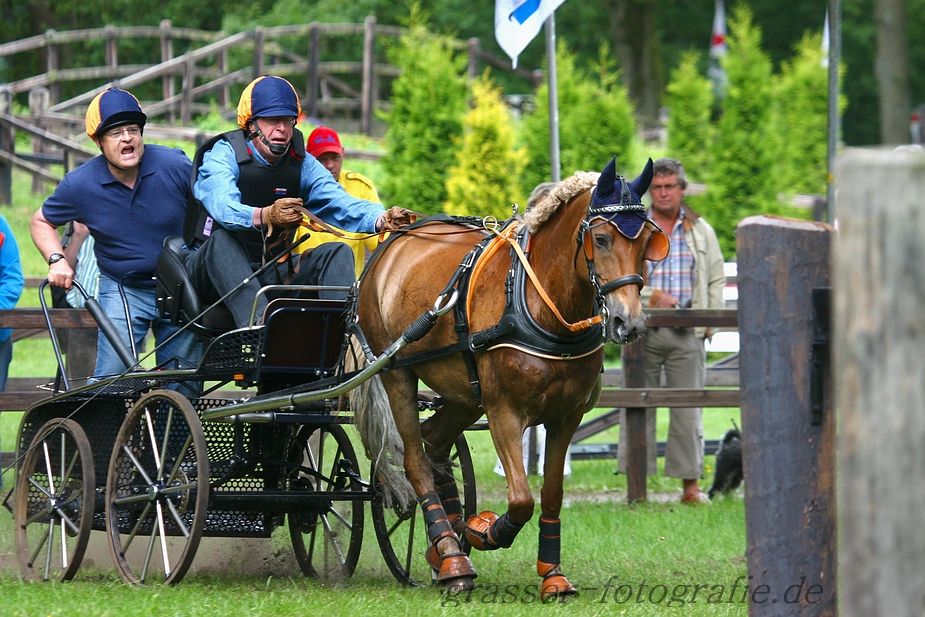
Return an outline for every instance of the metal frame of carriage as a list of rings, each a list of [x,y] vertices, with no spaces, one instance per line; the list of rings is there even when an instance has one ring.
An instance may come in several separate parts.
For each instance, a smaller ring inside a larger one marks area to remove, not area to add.
[[[427,536],[417,508],[389,507],[378,490],[374,465],[364,479],[360,460],[343,426],[352,422],[344,394],[384,368],[400,349],[426,332],[421,325],[450,310],[456,298],[438,297],[433,310],[362,371],[344,372],[349,333],[360,334],[356,323],[346,323],[344,303],[306,299],[272,300],[259,326],[228,331],[212,338],[198,367],[163,366],[130,372],[71,389],[63,375],[63,361],[55,343],[60,370],[51,396],[27,409],[18,432],[15,488],[3,500],[15,520],[16,549],[25,579],[68,580],[77,572],[92,530],[105,530],[113,562],[122,580],[134,584],[179,582],[189,570],[202,537],[266,537],[286,523],[296,558],[304,575],[332,581],[351,577],[359,559],[365,521],[365,503],[369,501],[377,540],[389,570],[403,584],[426,582],[431,571],[423,556]],[[465,436],[460,436],[451,455],[466,517],[477,513],[474,473]],[[174,390],[182,382],[213,382],[206,395],[230,384],[259,388],[255,396],[236,398],[186,397]],[[91,311],[104,330],[106,318]],[[52,342],[56,335],[48,319]]]

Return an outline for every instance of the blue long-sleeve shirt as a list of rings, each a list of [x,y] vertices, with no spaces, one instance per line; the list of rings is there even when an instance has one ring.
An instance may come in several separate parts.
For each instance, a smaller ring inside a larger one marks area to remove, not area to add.
[[[24,278],[22,270],[18,245],[11,228],[5,219],[0,214],[0,309],[4,310],[14,308],[20,298],[24,285]],[[12,330],[4,327],[0,332],[0,342],[5,341],[10,337]]]
[[[270,204],[244,204],[238,185],[240,171],[232,145],[227,140],[220,140],[204,156],[193,190],[195,196],[203,205],[212,217],[229,230],[253,229],[252,211],[256,207],[263,207]],[[366,233],[375,233],[375,223],[383,209],[383,205],[352,197],[335,181],[330,172],[313,157],[307,154],[302,163],[300,190],[303,206],[326,222],[347,231]],[[266,166],[270,166],[249,140],[248,147],[255,163]]]

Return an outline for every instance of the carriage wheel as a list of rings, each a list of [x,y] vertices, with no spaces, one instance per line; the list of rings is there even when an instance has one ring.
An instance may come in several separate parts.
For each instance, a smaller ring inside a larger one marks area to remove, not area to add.
[[[25,456],[17,483],[13,514],[15,521],[15,543],[24,578],[31,580],[62,581],[71,579],[77,571],[84,554],[92,527],[96,492],[91,446],[82,427],[73,420],[57,418],[49,421],[40,428],[33,439]]]
[[[289,489],[317,493],[306,506],[288,515],[288,526],[295,556],[305,576],[331,581],[344,580],[352,576],[359,558],[364,526],[364,501],[361,497],[352,499],[343,493],[362,494],[364,489],[359,476],[355,449],[342,426],[332,424],[321,426],[305,426],[300,429],[292,449],[293,471],[289,479]]]
[[[157,390],[142,396],[129,411],[118,433],[110,461],[105,496],[106,527],[110,542],[110,551],[121,578],[130,585],[154,582],[169,584],[178,583],[187,571],[197,550],[204,529],[209,493],[209,465],[202,425],[190,402],[175,391]]]
[[[428,544],[427,533],[423,517],[416,503],[409,510],[398,506],[386,509],[380,496],[380,484],[375,480],[376,496],[371,503],[371,509],[374,527],[380,549],[388,567],[397,580],[408,585],[419,585],[428,579],[433,580],[434,573],[424,557]],[[465,436],[460,434],[450,452],[450,458],[453,463],[454,474],[462,503],[463,521],[477,513],[475,478],[471,455]],[[378,478],[374,463],[370,478]],[[470,547],[464,543],[464,549],[468,555]]]

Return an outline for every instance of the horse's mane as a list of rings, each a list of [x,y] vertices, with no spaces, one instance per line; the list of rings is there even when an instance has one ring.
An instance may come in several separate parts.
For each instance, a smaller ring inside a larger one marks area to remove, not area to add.
[[[524,222],[529,232],[534,233],[549,219],[554,215],[562,205],[596,185],[600,174],[599,172],[586,172],[578,171],[572,176],[563,180],[557,184],[545,199],[541,201],[527,212],[524,217]]]

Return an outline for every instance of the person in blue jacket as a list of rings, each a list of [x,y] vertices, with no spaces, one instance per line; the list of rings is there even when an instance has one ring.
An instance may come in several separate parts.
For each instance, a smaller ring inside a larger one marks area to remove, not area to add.
[[[11,228],[5,218],[0,214],[0,310],[14,309],[23,291],[24,279],[18,245]],[[11,337],[12,329],[2,328],[0,332],[0,391],[4,391],[8,373],[8,369],[12,359],[13,345]]]
[[[18,245],[11,228],[5,218],[0,214],[0,310],[13,309],[16,305],[24,288],[24,278],[22,270]],[[12,360],[13,344],[11,336],[12,330],[3,327],[0,331],[0,391],[4,390],[7,379],[9,366]],[[0,488],[3,487],[2,473],[0,473]]]
[[[253,312],[258,320],[263,313],[268,299],[257,294],[261,286],[283,283],[350,287],[355,280],[353,253],[345,243],[327,243],[299,256],[290,253],[294,230],[309,212],[326,222],[346,231],[368,233],[393,230],[412,221],[410,211],[397,207],[384,211],[382,205],[350,196],[315,157],[306,155],[303,135],[294,127],[301,112],[298,94],[287,80],[274,76],[261,76],[250,83],[242,93],[238,107],[238,129],[218,136],[200,148],[195,160],[202,160],[192,188],[206,215],[192,218],[199,222],[194,230],[187,229],[187,244],[196,249],[188,254],[186,263],[192,284],[208,305],[231,293],[225,302],[238,328],[251,326]],[[320,298],[343,298],[343,292],[320,292]],[[270,261],[274,265],[255,279],[252,274]],[[253,311],[255,297],[259,303]]]

